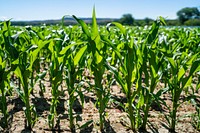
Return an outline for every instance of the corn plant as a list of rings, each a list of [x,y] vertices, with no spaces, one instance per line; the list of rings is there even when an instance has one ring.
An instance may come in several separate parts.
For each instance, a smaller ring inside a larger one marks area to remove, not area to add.
[[[105,71],[104,61],[105,61],[104,57],[106,57],[106,53],[105,44],[102,43],[99,32],[98,31],[98,26],[96,20],[95,8],[93,8],[92,23],[91,32],[88,27],[83,20],[79,19],[75,16],[73,16],[76,20],[81,26],[84,33],[87,37],[87,51],[89,55],[89,66],[94,76],[95,86],[95,91],[97,98],[97,105],[99,113],[100,122],[99,123],[101,132],[102,130],[103,132],[105,120],[105,110],[107,106],[107,104],[109,100],[109,91],[105,90],[105,89],[102,84],[103,79],[103,75]]]
[[[63,76],[62,76],[65,63],[66,63],[66,59],[62,55],[60,58],[59,54],[60,50],[55,43],[56,40],[51,40],[51,41],[49,45],[49,49],[51,52],[51,56],[50,73],[52,88],[52,92],[51,90],[52,97],[50,109],[50,113],[48,117],[49,128],[53,129],[55,125],[55,119],[57,115],[57,110],[56,112],[57,105],[59,101],[58,100],[60,93],[58,89],[62,82],[63,78]]]
[[[8,45],[6,48],[8,49],[9,47],[9,45],[8,43],[5,44],[5,40],[4,42],[1,42],[0,53],[0,76],[1,74],[0,79],[0,89],[1,95],[0,100],[2,104],[1,109],[3,115],[3,119],[2,126],[3,128],[8,126],[8,119],[7,121],[8,117],[7,106],[6,96],[7,90],[6,88],[8,84],[8,78],[9,70],[7,70],[7,60],[5,55],[9,55],[9,52],[7,51],[8,54],[5,54],[7,53],[3,51],[6,44],[7,45]],[[4,22],[4,25],[2,29],[3,29],[2,31],[3,37],[1,38],[3,41],[3,38],[7,40],[9,35],[9,32],[8,34],[10,24],[8,20],[7,22]]]
[[[19,77],[23,88],[23,93],[21,90],[17,89],[18,93],[19,93],[20,97],[25,104],[25,109],[24,109],[27,121],[26,126],[28,129],[32,129],[32,128],[34,125],[36,121],[36,113],[35,109],[33,105],[30,105],[30,98],[29,100],[31,90],[33,89],[29,88],[29,80],[28,82],[29,75],[31,72],[27,69],[26,65],[27,67],[27,54],[28,53],[24,52],[22,53],[21,53],[17,64],[18,66],[15,71],[16,76]]]
[[[140,52],[138,52],[142,58],[139,59],[142,65],[142,71],[144,75],[144,82],[139,86],[143,86],[142,87],[139,98],[138,104],[143,107],[141,107],[144,114],[143,118],[142,119],[142,123],[141,128],[142,130],[146,130],[147,120],[149,113],[148,113],[152,103],[154,100],[159,99],[160,90],[158,93],[154,94],[155,89],[157,85],[157,84],[161,78],[162,74],[162,69],[161,69],[164,56],[158,57],[160,56],[157,48],[158,40],[158,32],[160,24],[164,24],[165,23],[163,19],[164,18],[159,17],[161,18],[159,19],[153,23],[150,30],[145,42],[142,45],[140,49]]]
[[[116,49],[113,43],[104,37],[104,41],[108,42],[115,52],[112,57],[114,60],[116,54],[119,58],[119,62],[121,63],[119,68],[114,68],[111,66],[107,65],[110,70],[114,73],[116,79],[122,87],[123,91],[126,95],[127,101],[128,101],[127,106],[132,130],[135,130],[140,127],[141,122],[142,124],[141,129],[146,129],[147,118],[149,109],[153,99],[152,98],[155,88],[161,74],[158,74],[159,68],[160,67],[156,65],[160,65],[162,58],[160,60],[157,56],[156,49],[156,43],[158,39],[156,39],[158,30],[160,24],[164,22],[162,18],[154,22],[151,29],[145,38],[147,40],[142,43],[140,38],[136,45],[133,40],[134,33],[128,32],[121,24],[113,22],[113,24],[118,27],[123,34],[124,38],[124,42],[118,42],[120,43]],[[141,107],[144,113],[143,122],[139,111]],[[142,74],[145,74],[144,83],[142,81]],[[140,96],[138,102],[135,101],[136,96]],[[136,84],[136,90],[133,90],[133,84]],[[132,105],[134,101],[137,105]],[[145,83],[145,86],[141,85]],[[114,64],[116,67],[115,63]]]
[[[185,52],[180,53],[176,52],[178,53],[174,53],[172,57],[166,57],[168,62],[169,62],[169,73],[170,75],[168,81],[168,88],[171,93],[172,99],[172,108],[168,107],[168,108],[170,112],[169,117],[166,116],[166,118],[170,126],[170,130],[171,132],[175,132],[175,126],[177,122],[177,111],[178,107],[183,103],[180,101],[180,97],[183,91],[187,92],[188,88],[190,87],[192,82],[192,78],[195,73],[200,70],[200,65],[199,67],[200,61],[200,60],[197,60],[198,54],[200,53],[194,54],[196,55],[191,55]]]
[[[137,95],[138,94],[139,94],[141,87],[137,86],[142,84],[140,84],[141,80],[141,66],[138,61],[137,48],[137,47],[134,43],[133,38],[126,30],[120,23],[114,22],[112,23],[119,28],[124,37],[121,49],[119,50],[120,49],[115,48],[110,40],[104,36],[104,41],[105,41],[112,47],[116,54],[118,58],[120,66],[118,67],[111,66],[107,63],[106,65],[109,70],[114,74],[116,80],[120,85],[122,88],[122,89],[126,96],[127,102],[126,107],[131,126],[129,127],[134,131],[138,129],[139,123],[140,122],[138,113],[139,113],[138,107],[133,105],[133,104]],[[133,84],[136,83],[136,89],[133,89]],[[120,50],[123,51],[120,54]]]
[[[8,122],[7,118],[8,119],[7,104],[6,98],[7,88],[9,84],[8,85],[9,81],[8,83],[8,79],[7,75],[8,76],[10,72],[9,70],[6,70],[6,63],[7,63],[5,59],[4,61],[0,55],[0,75],[1,75],[0,79],[0,83],[1,97],[0,97],[2,105],[1,109],[3,114],[3,120],[2,127],[6,127],[8,126]]]
[[[28,52],[31,52],[27,49],[24,49],[24,50],[20,52],[18,60],[17,60],[12,64],[17,65],[17,67],[14,72],[16,75],[20,80],[23,90],[23,91],[18,88],[17,91],[20,97],[25,104],[25,109],[24,107],[25,114],[27,121],[26,126],[28,129],[32,129],[36,121],[37,117],[36,111],[34,106],[30,104],[30,98],[29,100],[30,95],[30,91],[31,92],[33,88],[30,88],[29,85],[29,77],[32,71],[31,66],[31,64],[29,67],[29,63],[27,59],[28,57]]]
[[[82,72],[84,69],[84,59],[83,61],[84,54],[87,48],[87,46],[79,47],[82,46],[83,42],[80,42],[72,43],[73,39],[75,42],[75,38],[73,38],[72,33],[75,29],[77,27],[72,27],[69,33],[70,36],[68,38],[68,34],[65,32],[63,32],[64,36],[65,36],[63,40],[63,44],[68,44],[60,51],[59,56],[63,56],[66,60],[65,69],[65,75],[66,75],[65,79],[67,87],[67,91],[69,95],[68,106],[68,110],[70,125],[70,130],[73,132],[75,132],[75,130],[74,115],[73,110],[74,102],[78,96],[80,95],[81,96],[81,90],[80,92],[78,87],[81,85],[76,85],[76,84],[78,77],[80,81],[82,73]],[[75,95],[75,93],[76,91],[79,95]],[[83,102],[83,97],[81,97],[82,100],[82,104]],[[64,20],[64,17],[63,18]],[[64,26],[63,27],[64,29]]]
[[[87,122],[81,126],[77,124],[74,111],[75,101],[79,96],[83,105],[84,102],[82,84],[80,81],[85,81],[84,70],[89,70],[95,85],[89,83],[91,90],[89,90],[94,92],[97,98],[96,106],[99,112],[99,120],[100,130],[103,132],[106,120],[106,111],[110,97],[110,88],[111,78],[114,74],[115,78],[126,97],[126,102],[123,106],[128,116],[130,123],[130,128],[135,132],[138,128],[145,130],[147,125],[151,106],[154,102],[166,107],[169,111],[165,116],[171,132],[175,132],[177,122],[178,122],[177,112],[181,104],[190,100],[196,109],[196,111],[192,116],[192,124],[198,131],[200,128],[200,111],[198,94],[200,85],[200,78],[199,74],[200,68],[199,51],[200,49],[199,28],[168,28],[159,26],[165,22],[162,18],[154,22],[152,26],[148,27],[126,27],[114,21],[106,26],[98,27],[96,20],[95,8],[93,10],[91,26],[87,25],[84,21],[74,16],[73,17],[80,25],[64,27],[64,18],[61,26],[35,26],[17,27],[11,26],[10,20],[0,23],[0,100],[1,104],[0,109],[3,116],[1,119],[1,127],[5,128],[8,126],[9,114],[7,108],[7,99],[12,93],[11,88],[15,88],[19,96],[24,103],[25,123],[26,128],[32,129],[37,119],[37,114],[34,106],[31,102],[30,95],[34,95],[33,90],[36,82],[39,82],[41,97],[45,90],[42,80],[49,74],[52,96],[50,109],[48,117],[48,124],[51,129],[56,128],[57,111],[57,106],[59,102],[60,90],[63,91],[63,82],[67,83],[65,91],[67,91],[69,96],[67,100],[68,108],[69,127],[72,132],[76,132],[76,125],[79,128],[85,127],[93,121]],[[162,93],[169,93],[172,100],[172,105],[167,105],[162,97]],[[165,83],[165,87],[157,89],[157,84]],[[16,77],[19,82],[14,83]],[[13,79],[9,80],[12,76]]]
[[[30,40],[28,40],[29,36],[28,31],[23,31],[14,36],[17,46],[20,47],[20,51],[19,52],[16,50],[17,51],[19,55],[18,59],[12,62],[12,65],[15,66],[16,69],[14,71],[15,75],[20,79],[21,86],[20,84],[19,88],[16,89],[19,95],[23,102],[24,102],[25,106],[24,110],[26,118],[26,128],[30,129],[31,130],[35,123],[37,119],[37,114],[34,105],[31,105],[30,98],[30,93],[31,93],[33,89],[33,85],[30,85],[31,81],[33,81],[33,79],[30,79],[29,81],[29,77],[33,78],[34,77],[30,75],[34,73],[34,64],[36,61],[38,57],[38,55],[40,51],[47,43],[44,43],[39,46],[34,45],[30,45]],[[23,90],[19,89],[21,88],[20,85],[21,87],[22,85]],[[11,42],[8,38],[8,42],[11,43]],[[19,40],[21,41],[16,41]]]
[[[78,90],[79,85],[76,85],[76,82],[79,77],[80,80],[83,69],[84,70],[82,66],[84,66],[83,62],[84,60],[82,61],[83,56],[87,48],[87,46],[85,46],[81,47],[78,51],[73,48],[75,47],[70,47],[74,45],[75,44],[70,44],[72,45],[67,46],[60,52],[61,56],[63,53],[66,57],[66,78],[67,90],[69,95],[68,108],[69,106],[68,111],[69,114],[70,128],[73,133],[75,130],[75,126],[73,114],[73,110],[74,102],[79,95],[75,95],[75,91],[76,92],[79,94],[82,93],[78,91],[79,89]],[[78,46],[75,48],[79,48]]]
[[[7,105],[6,96],[8,92],[8,87],[9,89],[10,84],[8,80],[10,74],[16,67],[10,64],[13,62],[18,58],[19,54],[15,47],[13,45],[11,41],[12,41],[11,34],[11,30],[10,25],[11,25],[10,21],[6,21],[3,23],[2,32],[3,38],[3,42],[1,42],[0,59],[0,71],[1,75],[0,82],[1,97],[2,107],[2,111],[4,116],[3,117],[3,127],[7,127],[8,125],[8,118]]]

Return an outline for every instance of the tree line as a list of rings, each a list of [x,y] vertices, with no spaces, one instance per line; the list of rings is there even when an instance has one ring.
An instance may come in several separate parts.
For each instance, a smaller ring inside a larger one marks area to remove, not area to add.
[[[177,15],[178,19],[172,20],[166,20],[167,25],[177,26],[180,25],[197,26],[200,26],[200,12],[198,8],[196,7],[186,7],[184,8],[183,8],[177,12]],[[154,20],[150,18],[147,17],[147,18],[139,20],[134,19],[132,15],[133,14],[124,14],[119,20],[119,22],[125,25],[140,25],[138,26],[148,25],[152,24]]]

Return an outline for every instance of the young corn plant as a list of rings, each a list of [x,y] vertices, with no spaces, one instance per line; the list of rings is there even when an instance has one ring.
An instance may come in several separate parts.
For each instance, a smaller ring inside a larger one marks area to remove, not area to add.
[[[6,60],[2,60],[4,59],[0,56],[0,76],[1,74],[0,79],[0,90],[1,94],[0,92],[1,96],[0,98],[1,104],[1,108],[3,116],[3,118],[2,127],[4,128],[8,126],[8,118],[7,103],[6,98],[7,88],[9,84],[8,85],[9,81],[8,83],[8,79],[7,75],[8,76],[10,72],[10,70],[7,70],[6,65],[7,64]]]
[[[120,29],[120,30],[123,35],[123,42],[119,44],[122,45],[121,49],[116,48],[110,40],[104,36],[105,37],[102,37],[105,42],[110,45],[117,56],[117,57],[119,61],[119,67],[110,66],[107,62],[106,66],[114,75],[117,82],[118,82],[126,96],[127,102],[126,107],[125,105],[130,121],[130,127],[134,132],[138,129],[140,122],[139,110],[138,106],[134,106],[135,99],[137,95],[141,90],[141,85],[140,87],[142,80],[141,75],[142,73],[141,64],[139,64],[138,59],[137,51],[138,47],[134,43],[133,37],[132,37],[120,23],[115,22],[111,23],[113,24]],[[136,89],[132,89],[134,84],[136,85]],[[122,50],[121,51],[121,52],[118,51]]]
[[[23,88],[23,93],[22,90],[17,89],[17,91],[20,97],[25,104],[25,108],[24,110],[26,118],[26,121],[25,126],[29,129],[31,130],[34,125],[36,121],[36,113],[34,107],[35,106],[30,105],[30,103],[29,98],[31,89],[29,87],[29,75],[31,72],[32,71],[28,68],[31,68],[31,66],[28,61],[28,52],[29,52],[35,48],[31,46],[32,45],[25,47],[27,46],[22,46],[21,52],[17,51],[16,47],[13,44],[15,38],[15,40],[18,39],[20,35],[22,38],[26,38],[27,35],[22,32],[14,36],[14,40],[13,37],[12,35],[11,37],[10,22],[11,21],[6,21],[5,23],[4,21],[3,34],[4,42],[5,42],[3,47],[5,47],[6,55],[7,58],[10,58],[8,64],[12,64],[9,66],[11,66],[10,70],[13,71],[20,80],[21,84]],[[6,83],[4,80],[3,82],[5,82],[1,84],[4,88]],[[4,106],[4,114],[5,112],[6,113],[5,109],[6,109]],[[5,95],[5,91],[3,91],[3,95]],[[5,74],[3,77],[5,81],[5,79]],[[3,100],[5,103],[5,98]],[[5,118],[7,115],[5,113]]]
[[[22,86],[23,90],[21,90],[18,88],[17,87],[17,91],[20,97],[25,104],[25,109],[24,107],[25,115],[27,120],[26,121],[26,128],[31,130],[35,123],[37,119],[37,114],[34,105],[31,105],[30,100],[30,94],[33,88],[30,87],[29,84],[30,83],[29,78],[33,70],[32,69],[32,65],[34,62],[31,58],[29,63],[28,60],[28,56],[29,51],[31,53],[32,49],[33,51],[34,49],[33,47],[29,49],[25,49],[25,47],[20,53],[18,60],[12,63],[17,66],[17,67],[14,72],[19,79]],[[33,63],[30,63],[31,62]]]
[[[107,106],[107,104],[109,100],[109,91],[105,90],[105,89],[102,84],[103,78],[103,74],[104,74],[106,69],[105,68],[104,64],[106,56],[106,53],[105,44],[102,43],[99,32],[98,31],[98,27],[96,19],[95,8],[93,8],[92,23],[91,32],[88,27],[83,20],[79,19],[75,16],[73,16],[76,20],[81,26],[84,33],[87,37],[87,51],[89,54],[90,61],[88,63],[94,76],[95,87],[95,91],[97,98],[97,105],[99,113],[99,114],[100,123],[99,121],[100,129],[102,132],[104,128],[105,118],[105,114],[106,116],[105,110]]]
[[[52,89],[51,91],[52,97],[50,109],[50,114],[48,116],[48,122],[49,126],[51,129],[55,128],[55,119],[57,115],[57,110],[56,112],[57,105],[59,101],[58,99],[60,95],[59,87],[61,84],[63,80],[63,74],[64,66],[66,62],[66,58],[63,56],[59,56],[60,49],[58,47],[60,46],[55,45],[55,41],[57,40],[51,40],[50,44],[49,45],[49,49],[51,52],[51,56],[50,73]]]
[[[77,98],[80,95],[74,95],[76,91],[79,94],[80,94],[81,100],[83,105],[83,98],[81,92],[78,87],[81,85],[77,85],[77,79],[82,77],[82,72],[84,69],[84,63],[85,63],[83,59],[84,58],[84,54],[87,48],[87,45],[83,45],[83,47],[81,47],[83,43],[84,42],[77,42],[75,43],[72,41],[69,40],[74,40],[76,39],[72,36],[72,32],[76,28],[72,27],[69,33],[69,38],[67,33],[66,35],[66,32],[64,32],[65,37],[64,42],[69,45],[67,45],[61,50],[59,54],[60,56],[64,56],[66,60],[65,69],[65,73],[66,77],[65,79],[67,87],[67,91],[69,95],[68,106],[68,110],[70,125],[70,131],[75,132],[74,114],[73,111],[74,103]],[[64,29],[64,24],[63,27]],[[66,39],[67,36],[68,38]],[[64,20],[64,17],[63,18]],[[71,43],[72,42],[74,43]]]
[[[10,52],[12,52],[10,49],[14,49],[13,52],[16,52],[14,48],[9,41],[10,35],[11,37],[10,28],[10,21],[6,21],[2,23],[2,29],[0,33],[4,36],[1,36],[0,49],[0,93],[1,95],[0,100],[2,104],[1,109],[3,116],[2,123],[2,127],[4,128],[8,126],[8,115],[7,106],[6,95],[8,91],[9,83],[8,77],[11,71],[11,68],[9,66],[10,63],[17,58],[18,54],[16,54],[16,56]]]
[[[154,94],[155,89],[157,85],[157,84],[161,78],[162,74],[161,65],[162,67],[163,57],[165,56],[161,56],[160,58],[157,47],[158,41],[158,32],[160,24],[165,23],[163,19],[160,16],[160,19],[155,21],[152,25],[152,26],[147,37],[145,42],[142,45],[140,49],[140,53],[138,50],[138,53],[142,58],[139,59],[142,65],[142,70],[144,77],[144,82],[139,86],[143,86],[142,87],[139,98],[139,102],[138,103],[143,107],[141,107],[144,114],[143,118],[142,119],[142,124],[140,128],[140,129],[145,130],[146,130],[147,121],[149,113],[149,110],[153,101],[156,99],[159,99],[159,94],[161,94],[159,90],[158,93]]]
[[[71,47],[75,45],[73,44],[70,45],[65,47],[60,53],[61,56],[63,53],[66,58],[66,80],[67,90],[69,95],[68,108],[69,106],[68,111],[70,124],[70,128],[72,132],[75,132],[74,114],[73,112],[74,102],[77,98],[80,95],[75,95],[75,91],[76,92],[79,94],[82,93],[78,91],[79,89],[78,90],[79,85],[76,85],[77,79],[80,78],[81,78],[82,72],[84,69],[84,60],[82,60],[84,56],[84,54],[87,48],[87,45],[79,48],[77,45],[75,49],[74,47]],[[77,52],[76,48],[77,49],[79,50]],[[82,99],[82,103],[83,103],[83,99],[81,98]]]
[[[187,92],[189,87],[192,85],[192,78],[196,72],[200,70],[200,60],[197,58],[199,53],[193,55],[186,53],[188,52],[181,52],[183,53],[176,52],[178,53],[174,53],[172,57],[166,57],[166,58],[169,63],[169,71],[170,77],[168,80],[168,88],[171,93],[172,99],[172,108],[170,109],[171,108],[167,106],[170,112],[169,116],[167,117],[166,115],[166,118],[170,126],[170,132],[175,132],[175,128],[177,121],[177,111],[178,107],[183,103],[180,101],[180,97],[183,91]],[[191,96],[187,96],[189,97],[185,99],[187,99]]]
[[[43,70],[45,71],[40,72],[42,67],[40,64],[41,58],[40,60],[41,56],[41,51],[43,51],[48,45],[50,41],[39,41],[38,43],[37,41],[37,46],[35,46],[36,48],[35,50],[30,52],[30,67],[31,65],[30,70],[31,70],[30,79],[30,87],[33,88],[37,81],[39,81],[40,93],[41,96],[43,96],[43,92],[45,91],[44,86],[41,81],[43,80],[46,75],[47,71]],[[31,93],[33,96],[33,90],[32,88]]]
[[[37,60],[39,53],[41,50],[47,43],[44,43],[39,46],[33,45],[28,45],[30,40],[28,40],[26,39],[30,37],[29,36],[26,31],[23,31],[15,36],[15,40],[19,39],[21,41],[15,42],[18,43],[18,46],[21,46],[21,50],[19,53],[19,58],[12,62],[12,65],[16,67],[15,71],[14,72],[15,74],[20,80],[21,85],[19,86],[22,86],[23,90],[22,90],[18,88],[16,89],[19,95],[23,102],[24,102],[25,106],[24,110],[26,118],[26,128],[31,130],[33,127],[37,119],[37,114],[34,105],[31,105],[30,98],[30,93],[31,93],[33,89],[33,85],[30,85],[31,81],[33,81],[31,74],[34,72],[34,65]],[[30,81],[29,79],[30,77]]]

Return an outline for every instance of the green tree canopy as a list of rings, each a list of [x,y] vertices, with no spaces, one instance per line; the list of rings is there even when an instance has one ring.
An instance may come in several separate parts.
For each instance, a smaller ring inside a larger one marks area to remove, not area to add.
[[[147,26],[148,25],[149,25],[151,21],[154,21],[150,18],[146,17],[145,19],[144,17],[144,20]]]
[[[125,25],[133,25],[134,19],[131,14],[125,14],[121,17],[123,18],[120,18],[120,23],[124,24]]]
[[[200,10],[199,12],[198,8],[194,7],[186,7],[182,9],[177,12],[177,17],[178,15],[179,21],[182,23],[180,24],[184,24],[184,22],[190,19],[199,18],[200,18]]]

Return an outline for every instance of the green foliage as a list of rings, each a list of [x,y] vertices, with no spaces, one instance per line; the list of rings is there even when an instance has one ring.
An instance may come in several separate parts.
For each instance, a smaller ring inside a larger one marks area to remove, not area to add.
[[[105,68],[104,63],[106,59],[107,55],[106,56],[106,51],[105,47],[106,47],[101,40],[97,23],[96,18],[95,8],[93,8],[92,21],[92,25],[91,30],[88,29],[90,29],[83,20],[79,19],[75,16],[73,16],[81,26],[82,28],[82,30],[87,37],[87,47],[85,47],[84,50],[87,48],[87,50],[90,62],[88,62],[89,67],[91,70],[94,76],[95,88],[94,86],[95,93],[97,97],[97,106],[99,111],[100,125],[100,130],[103,131],[104,129],[105,117],[106,113],[105,110],[107,106],[107,104],[109,100],[109,94],[110,94],[109,90],[105,90],[108,88],[103,87],[102,83],[103,79],[103,76],[105,72]]]
[[[190,19],[199,18],[200,18],[200,10],[199,12],[198,8],[194,7],[188,8],[190,7],[186,7],[182,9],[177,12],[177,17],[178,15],[179,21],[182,23],[180,24],[184,24],[184,22]]]
[[[146,22],[142,22],[144,25],[151,24],[151,26],[140,27],[136,26],[124,26],[117,22],[110,23],[106,26],[98,26],[96,16],[95,9],[93,9],[92,20],[91,26],[75,16],[73,17],[79,25],[64,27],[64,18],[62,25],[52,26],[43,25],[39,26],[16,27],[11,25],[10,21],[6,21],[0,24],[0,90],[1,112],[4,116],[1,120],[1,126],[5,128],[9,125],[8,120],[7,101],[7,97],[12,94],[11,88],[16,88],[18,95],[24,103],[24,111],[26,118],[25,128],[32,129],[37,119],[37,112],[32,101],[35,95],[34,85],[39,82],[41,98],[44,96],[45,88],[44,83],[49,79],[51,86],[51,104],[48,119],[49,127],[53,130],[58,126],[60,118],[57,114],[59,99],[64,97],[66,92],[68,93],[67,106],[70,131],[75,132],[77,128],[85,128],[94,121],[92,119],[81,126],[78,125],[74,108],[75,102],[79,97],[83,107],[84,103],[84,93],[90,92],[96,96],[96,107],[99,112],[99,122],[100,130],[104,131],[107,119],[106,110],[109,106],[111,102],[115,101],[110,89],[115,80],[121,92],[123,92],[126,99],[124,103],[120,103],[126,113],[130,121],[130,127],[134,132],[139,128],[145,130],[148,122],[149,114],[152,103],[156,103],[161,107],[165,106],[170,111],[164,115],[168,123],[170,130],[174,132],[176,123],[178,122],[177,111],[183,102],[191,100],[195,106],[197,111],[194,115],[193,124],[199,130],[199,113],[198,98],[195,94],[199,91],[200,53],[200,49],[199,28],[161,27],[161,25],[166,25],[164,20],[161,16],[158,20],[154,21],[147,18]],[[162,97],[164,93],[168,93],[172,100],[172,107],[166,103]],[[165,84],[158,88],[156,86]],[[184,95],[185,99],[180,98]]]
[[[133,25],[134,21],[134,19],[131,14],[125,14],[121,17],[123,18],[120,18],[119,22],[122,24],[127,25]]]
[[[186,21],[185,21],[184,25],[191,26],[200,26],[200,18],[198,19],[190,19]]]

